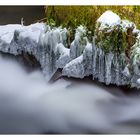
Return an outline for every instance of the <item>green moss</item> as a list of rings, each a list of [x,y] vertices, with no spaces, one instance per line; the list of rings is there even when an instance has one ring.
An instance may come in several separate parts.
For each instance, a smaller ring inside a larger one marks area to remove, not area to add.
[[[131,47],[135,44],[136,40],[135,32],[134,34],[133,31],[134,27],[135,29],[135,25],[131,22],[122,20],[120,24],[119,25],[115,25],[110,27],[110,26],[104,24],[102,25],[99,23],[97,23],[95,33],[95,42],[97,47],[100,47],[107,53],[111,51],[112,52],[120,54],[120,53],[124,52],[126,55],[126,56],[130,57],[130,55]]]
[[[53,28],[54,27],[56,26],[56,22],[51,18],[47,20],[47,25],[48,25]]]
[[[120,19],[127,19],[134,22],[139,28],[140,26],[140,20],[139,16],[140,10],[140,6],[48,6],[46,11],[46,15],[48,23],[54,23],[49,21],[55,21],[55,26],[60,26],[65,27],[69,30],[68,43],[69,44],[74,38],[75,30],[79,25],[83,25],[87,27],[88,32],[87,33],[88,39],[90,39],[91,40],[93,35],[96,34],[97,36],[96,41],[95,39],[97,45],[102,47],[105,51],[105,52],[112,51],[117,52],[117,53],[130,51],[130,47],[133,45],[128,41],[129,39],[126,32],[123,31],[122,27],[114,27],[113,31],[107,34],[96,30],[98,25],[96,25],[96,22],[99,17],[107,10],[111,10],[117,14],[122,18]],[[108,30],[108,26],[104,31]]]
[[[95,42],[97,46],[97,47],[101,47],[106,52],[112,51],[113,52],[117,52],[119,53],[125,51],[126,47],[127,47],[126,42],[126,34],[125,34],[120,26],[115,26],[112,28],[104,28],[104,30],[100,31],[99,31],[97,26],[97,29],[95,31],[95,37],[96,35]],[[108,32],[106,31],[110,30],[112,31]]]
[[[59,26],[61,25],[68,28],[70,27],[73,29],[80,25],[85,25],[88,29],[88,30],[92,31],[92,35],[94,32],[96,21],[99,17],[101,15],[107,10],[110,10],[114,12],[119,15],[122,19],[127,19],[134,22],[139,28],[140,26],[140,20],[139,16],[140,10],[140,6],[47,6],[46,11],[47,20],[52,19],[55,21],[57,26]]]

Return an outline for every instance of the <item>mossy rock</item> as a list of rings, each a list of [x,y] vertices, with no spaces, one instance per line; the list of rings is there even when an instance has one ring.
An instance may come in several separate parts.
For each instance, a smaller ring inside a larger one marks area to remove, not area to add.
[[[110,11],[106,11],[97,21],[95,31],[95,42],[97,46],[97,47],[101,47],[106,53],[108,52],[112,52],[120,54],[120,53],[125,52],[126,56],[130,57],[131,47],[136,43],[136,39],[137,35],[136,32],[133,31],[136,30],[136,27],[134,23],[130,22],[127,20],[119,20],[118,15]],[[112,16],[112,21],[108,18],[111,18]],[[99,19],[103,18],[102,19],[102,20]],[[108,21],[109,19],[110,21],[110,22]],[[114,18],[114,22],[113,20]],[[109,15],[111,16],[108,16]]]

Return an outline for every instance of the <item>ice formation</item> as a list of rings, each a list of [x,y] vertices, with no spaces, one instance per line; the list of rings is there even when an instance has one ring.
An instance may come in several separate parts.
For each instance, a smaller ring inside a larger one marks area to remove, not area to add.
[[[83,26],[79,26],[76,30],[75,37],[74,41],[71,43],[70,50],[70,55],[71,59],[74,59],[80,56],[83,52],[85,45],[87,41],[86,34],[86,30]]]
[[[83,78],[92,74],[93,80],[95,79],[108,85],[110,84],[123,85],[128,85],[131,87],[135,87],[140,88],[140,35],[139,31],[134,24],[130,22],[125,20],[121,20],[119,16],[114,13],[110,11],[106,11],[97,21],[98,27],[101,30],[106,30],[108,34],[117,26],[121,27],[123,32],[127,32],[127,29],[132,29],[133,34],[138,34],[135,44],[132,46],[130,58],[129,59],[124,50],[118,53],[113,52],[112,49],[117,46],[114,46],[111,44],[107,47],[111,48],[107,53],[102,46],[103,41],[96,44],[96,34],[95,34],[91,43],[87,37],[87,30],[84,26],[79,26],[76,30],[75,37],[70,46],[70,48],[66,48],[67,44],[67,40],[68,32],[66,28],[60,28],[62,27],[54,28],[56,27],[51,28],[50,26],[43,23],[38,23],[27,26],[21,25],[10,25],[0,26],[0,51],[7,53],[12,53],[10,54],[16,55],[26,53],[34,55],[41,65],[42,70],[46,78],[50,78],[54,74],[58,68],[62,68],[62,75],[70,77]],[[120,45],[120,49],[122,45],[118,43]]]
[[[67,36],[66,35],[67,31],[66,29],[56,28],[51,29],[48,25],[47,28],[44,23],[38,23],[27,26],[19,25],[10,25],[0,26],[1,31],[0,32],[0,51],[7,53],[10,53],[16,55],[23,54],[21,53],[26,53],[34,55],[36,59],[40,62],[44,75],[48,77],[48,78],[52,76],[55,71],[58,67],[56,66],[57,62],[59,67],[63,67],[65,64],[69,62],[69,59],[66,57],[69,56],[69,49],[65,48]]]

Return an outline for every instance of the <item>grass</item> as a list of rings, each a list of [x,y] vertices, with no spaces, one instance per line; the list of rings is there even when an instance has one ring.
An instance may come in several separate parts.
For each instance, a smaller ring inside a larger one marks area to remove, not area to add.
[[[74,30],[77,26],[82,25],[86,26],[93,34],[94,32],[96,21],[106,10],[111,10],[116,13],[123,19],[127,19],[135,23],[138,28],[140,29],[140,6],[49,6],[47,7],[46,5],[46,11],[45,9],[47,20],[48,23],[51,20],[55,21],[56,25],[56,26],[60,26],[60,25],[64,27],[70,28]]]

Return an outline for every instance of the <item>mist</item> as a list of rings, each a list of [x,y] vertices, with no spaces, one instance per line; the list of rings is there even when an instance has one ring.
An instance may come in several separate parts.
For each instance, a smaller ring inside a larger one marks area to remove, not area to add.
[[[80,134],[117,133],[140,133],[140,108],[139,96],[135,95],[131,97],[122,94],[120,90],[116,90],[116,95],[118,91],[119,97],[106,90],[96,85],[92,84],[91,85],[83,83],[74,83],[61,79],[56,82],[52,84],[47,83],[41,71],[37,70],[38,71],[27,72],[24,66],[13,60],[0,57],[0,133],[3,134],[69,134]]]

